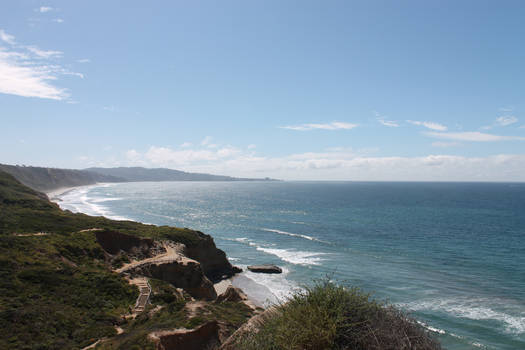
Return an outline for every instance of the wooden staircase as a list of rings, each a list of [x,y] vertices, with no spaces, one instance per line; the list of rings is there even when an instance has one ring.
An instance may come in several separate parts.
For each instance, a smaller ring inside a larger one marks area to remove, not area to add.
[[[151,288],[148,282],[147,278],[142,277],[136,284],[138,286],[140,293],[135,305],[134,311],[138,313],[144,311],[145,308],[149,301],[150,296],[151,292]]]

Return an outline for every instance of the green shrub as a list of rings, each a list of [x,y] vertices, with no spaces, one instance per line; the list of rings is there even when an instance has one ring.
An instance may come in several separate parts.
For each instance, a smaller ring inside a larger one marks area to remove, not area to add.
[[[402,312],[389,305],[372,300],[369,295],[356,288],[346,288],[327,281],[322,281],[302,292],[297,293],[285,303],[276,307],[275,312],[264,321],[258,332],[247,333],[237,341],[237,349],[284,350],[298,350],[307,349],[311,350],[332,349],[391,350],[408,349],[429,350],[440,349],[439,343],[432,338],[426,330]]]

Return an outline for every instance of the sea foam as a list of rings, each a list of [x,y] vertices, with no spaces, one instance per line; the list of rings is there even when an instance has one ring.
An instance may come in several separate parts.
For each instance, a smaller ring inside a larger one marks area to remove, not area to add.
[[[498,305],[492,300],[481,298],[470,299],[462,298],[450,298],[446,299],[437,299],[401,304],[399,305],[414,311],[428,310],[445,312],[456,317],[472,319],[473,320],[491,320],[496,321],[502,324],[506,332],[510,334],[519,335],[525,333],[525,312],[516,310],[516,314],[513,315],[497,309],[503,309],[509,306],[504,304]]]
[[[301,251],[290,249],[267,248],[259,246],[257,246],[256,249],[263,252],[274,255],[278,257],[282,260],[292,264],[301,265],[320,265],[323,260],[322,255],[326,255],[326,253],[315,252]]]
[[[101,203],[121,200],[120,198],[112,197],[97,197],[89,195],[91,190],[96,187],[109,187],[108,183],[103,185],[94,185],[77,187],[62,193],[54,195],[52,199],[63,209],[78,213],[82,213],[94,216],[102,216],[116,220],[129,220],[129,218],[116,215],[103,205]]]
[[[269,232],[273,232],[278,234],[290,236],[295,237],[303,238],[311,241],[315,241],[325,243],[330,243],[307,235],[294,233],[279,230],[275,229],[262,228],[261,230]]]

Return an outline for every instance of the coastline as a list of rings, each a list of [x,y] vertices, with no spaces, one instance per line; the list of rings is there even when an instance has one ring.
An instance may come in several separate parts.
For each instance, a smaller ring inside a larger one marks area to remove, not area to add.
[[[49,191],[44,192],[50,201],[56,203],[56,200],[61,201],[60,196],[70,191],[78,188],[83,186],[77,186],[73,187],[63,187]]]
[[[246,276],[245,277],[246,270],[244,267],[243,271],[231,277],[214,284],[217,295],[223,294],[229,286],[232,286],[241,289],[248,299],[247,304],[252,307],[266,308],[271,305],[277,303],[280,299],[264,285]],[[63,210],[72,210],[64,207],[63,196],[75,190],[79,190],[92,188],[107,185],[107,183],[99,183],[95,184],[70,187],[62,187],[45,193],[50,201],[58,205]],[[123,218],[106,214],[106,210],[97,210],[97,213],[112,220],[122,220]],[[74,212],[80,212],[89,215],[95,215],[91,212],[83,212],[76,206]],[[129,220],[139,222],[139,221],[125,218],[125,220]]]

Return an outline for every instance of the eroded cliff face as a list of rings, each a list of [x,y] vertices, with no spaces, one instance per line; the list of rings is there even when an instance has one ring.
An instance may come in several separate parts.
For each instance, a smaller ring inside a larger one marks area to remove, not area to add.
[[[138,237],[113,231],[95,231],[96,239],[108,255],[108,260],[112,261],[123,252],[134,260],[116,270],[117,272],[154,278],[165,281],[176,287],[183,289],[196,299],[213,300],[217,297],[212,281],[207,277],[206,270],[215,280],[219,280],[224,276],[230,276],[234,274],[235,268],[227,261],[225,253],[216,247],[211,236],[205,235],[199,232],[199,243],[189,249],[183,244],[170,241],[157,242],[151,239]]]
[[[153,341],[156,345],[156,350],[173,350],[178,349],[191,350],[216,349],[220,343],[220,326],[217,321],[210,321],[192,330],[182,329],[167,331],[154,332],[149,335],[149,339]]]
[[[94,232],[98,242],[107,253],[114,255],[124,252],[138,259],[148,258],[162,252],[163,248],[156,242],[152,239],[148,238],[144,238],[109,230],[95,230]]]
[[[200,263],[189,259],[185,261],[177,260],[154,261],[143,263],[126,271],[128,272],[165,281],[176,287],[181,288],[188,292],[191,296],[197,299],[214,300],[217,296],[213,284],[204,274]]]
[[[198,234],[200,239],[198,243],[184,249],[184,254],[190,258],[200,262],[204,273],[211,281],[215,283],[219,281],[230,277],[237,273],[243,271],[240,269],[232,265],[228,260],[225,253],[221,250],[217,248],[211,236],[197,231],[196,234]]]

